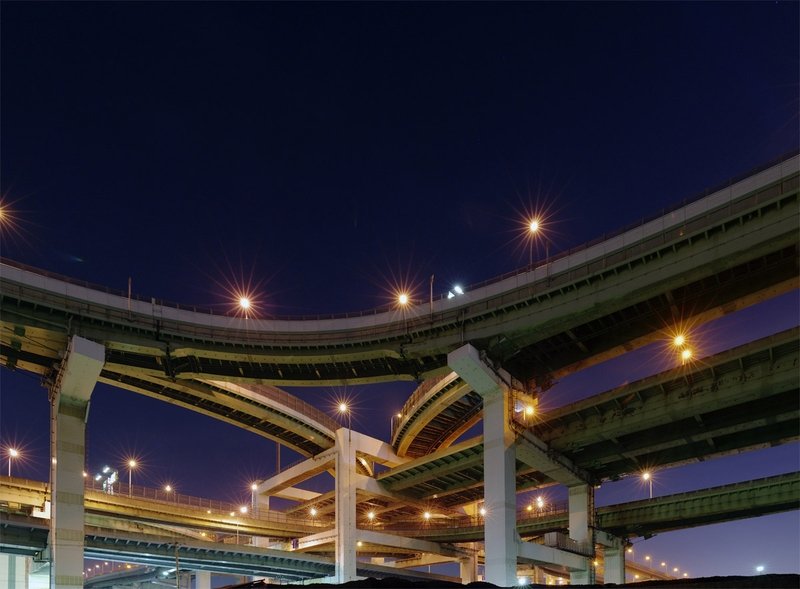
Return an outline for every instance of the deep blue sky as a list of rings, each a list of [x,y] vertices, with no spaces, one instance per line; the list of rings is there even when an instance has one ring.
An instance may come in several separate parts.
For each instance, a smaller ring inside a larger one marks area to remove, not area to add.
[[[481,4],[41,3],[2,3],[0,127],[2,199],[17,219],[16,230],[2,233],[2,256],[121,290],[131,277],[134,293],[190,304],[228,306],[225,285],[251,283],[262,312],[285,314],[352,311],[386,304],[396,283],[411,283],[422,296],[433,273],[438,293],[456,282],[477,283],[528,263],[528,250],[519,237],[521,222],[532,209],[547,209],[552,253],[586,242],[658,211],[798,147],[798,3]],[[94,398],[88,430],[90,469],[136,451],[147,464],[138,481],[157,486],[169,479],[184,493],[238,500],[250,478],[274,472],[274,444],[149,398],[99,385]],[[656,537],[639,546],[696,574],[752,573],[762,560],[770,572],[799,572],[797,512]],[[42,479],[47,477],[47,401],[37,379],[1,369],[0,444],[22,443],[29,457],[18,474]],[[795,445],[659,473],[655,491],[666,493],[794,470],[800,465]],[[794,293],[706,328],[709,352],[798,323],[798,296]],[[357,427],[386,439],[390,414],[403,403],[413,384],[348,389],[358,405]],[[556,403],[586,394],[589,381],[599,390],[639,377],[658,351],[646,350],[551,389]],[[603,486],[599,503],[644,496],[635,480]],[[339,391],[324,389],[298,392],[325,407]]]

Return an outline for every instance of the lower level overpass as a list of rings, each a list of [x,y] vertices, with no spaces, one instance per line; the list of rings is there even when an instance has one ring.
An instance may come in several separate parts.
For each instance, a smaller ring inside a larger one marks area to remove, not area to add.
[[[317,554],[291,549],[291,542],[267,545],[267,539],[275,530],[276,512],[262,513],[259,518],[250,518],[234,536],[230,527],[220,521],[219,512],[209,514],[202,500],[193,501],[194,508],[157,500],[106,494],[108,501],[98,502],[90,490],[85,501],[94,505],[93,513],[88,514],[85,532],[85,558],[120,561],[158,567],[175,567],[176,560],[188,570],[259,576],[298,581],[333,575],[335,564],[324,544],[318,547]],[[651,499],[597,508],[597,529],[624,538],[653,535],[660,532],[797,509],[800,495],[800,471],[775,476]],[[49,525],[44,508],[50,496],[44,483],[0,476],[0,552],[41,558],[46,551]],[[454,545],[483,539],[483,527],[478,518],[465,517],[434,523],[380,530],[394,534]],[[522,538],[541,538],[549,532],[562,532],[568,525],[567,509],[549,509],[519,513],[517,530]],[[445,577],[360,560],[358,564],[358,575],[441,579]],[[161,511],[162,530],[158,530],[147,515],[141,517],[139,532],[130,524],[137,519],[131,512],[131,502]],[[400,556],[404,549],[366,544],[359,556]],[[299,518],[287,522],[298,526],[294,529],[283,529],[298,538],[308,533],[309,523],[300,523]],[[414,562],[412,551],[406,551],[404,563]]]

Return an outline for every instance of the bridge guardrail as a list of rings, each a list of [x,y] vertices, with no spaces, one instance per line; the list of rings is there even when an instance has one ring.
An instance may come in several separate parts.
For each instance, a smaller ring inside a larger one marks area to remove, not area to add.
[[[730,188],[737,183],[788,160],[797,155],[797,151],[793,150],[768,163],[756,167],[748,172],[737,176],[715,187],[696,194],[641,220],[632,223],[611,233],[605,233],[596,239],[560,252],[547,258],[543,262],[537,261],[539,267],[547,268],[559,260],[642,226],[714,193]],[[23,263],[0,257],[0,262],[9,266],[93,290],[128,299],[128,292],[77,279],[27,265]],[[309,320],[343,319],[381,314],[396,310],[396,305],[390,304],[362,311],[329,314],[297,315],[264,315],[265,319],[283,319],[296,321]],[[131,294],[131,300],[171,308],[205,314],[216,315],[212,306],[181,304],[160,299],[148,298],[138,294]],[[514,276],[530,272],[534,266],[530,265],[478,283],[467,286],[467,290],[473,290],[493,284]],[[429,323],[430,319],[426,313],[422,321],[418,318],[403,319],[402,323],[407,326],[412,326],[414,322]],[[433,300],[441,301],[446,299],[446,294],[442,293]],[[229,314],[217,312],[217,316],[232,316]],[[794,176],[794,186],[798,185]]]

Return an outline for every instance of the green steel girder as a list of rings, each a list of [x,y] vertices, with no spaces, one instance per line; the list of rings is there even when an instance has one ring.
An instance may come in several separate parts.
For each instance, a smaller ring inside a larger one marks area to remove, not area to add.
[[[670,466],[798,439],[797,419],[800,414],[800,396],[798,392],[798,329],[794,328],[704,359],[700,363],[677,368],[612,390],[543,415],[534,431],[545,442],[599,478],[614,478],[649,467]],[[389,488],[404,488],[403,492],[415,497],[427,495],[436,488],[440,475],[452,474],[459,460],[469,459],[462,471],[471,481],[461,483],[464,488],[482,482],[482,442],[475,440],[415,461],[382,474],[378,479]],[[441,461],[439,457],[453,455],[457,461]]]

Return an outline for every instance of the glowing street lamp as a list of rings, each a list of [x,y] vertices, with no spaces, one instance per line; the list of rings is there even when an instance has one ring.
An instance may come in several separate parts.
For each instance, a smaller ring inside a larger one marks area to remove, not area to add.
[[[685,364],[689,361],[690,361],[693,355],[692,349],[686,348],[681,351],[681,354],[682,364],[686,365]]]
[[[423,514],[423,519],[427,522],[429,522],[431,518],[431,513],[427,511],[426,510]]]
[[[534,218],[529,221],[528,225],[529,237],[529,266],[532,266],[533,262],[532,259],[533,243],[535,238],[538,234],[541,226],[539,220],[536,218]]]
[[[254,515],[257,516],[257,509],[256,492],[258,488],[258,484],[254,482],[250,485],[251,493],[251,509]]]
[[[652,499],[653,497],[652,474],[648,471],[644,471],[641,476],[642,480],[648,483],[649,487],[649,498]]]
[[[397,300],[399,305],[403,307],[407,306],[410,302],[410,298],[408,294],[404,292],[401,292],[398,296]]]
[[[541,511],[543,510],[544,506],[544,500],[542,496],[538,496],[536,500],[537,508]]]
[[[134,459],[129,459],[127,463],[128,468],[129,472],[129,479],[128,484],[129,498],[132,494],[132,470],[137,467],[137,461]]]
[[[8,448],[7,452],[8,456],[8,476],[11,477],[11,468],[12,460],[16,459],[20,457],[20,453],[18,449],[14,448]]]

